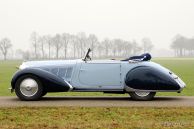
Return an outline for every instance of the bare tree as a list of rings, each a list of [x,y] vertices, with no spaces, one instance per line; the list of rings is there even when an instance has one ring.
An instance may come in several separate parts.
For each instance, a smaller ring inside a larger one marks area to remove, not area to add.
[[[122,45],[124,41],[120,39],[114,39],[112,42],[111,46],[113,54],[113,56],[120,56],[122,52]]]
[[[133,46],[131,42],[129,41],[125,41],[124,44],[123,48],[124,52],[123,54],[125,57],[129,57],[132,53],[132,50]]]
[[[107,38],[105,38],[102,42],[101,44],[104,46],[105,54],[106,58],[107,57],[109,56],[109,52],[111,48],[111,41]]]
[[[112,53],[115,58],[116,54],[117,49],[115,40],[112,40],[111,43],[111,47]]]
[[[36,60],[38,57],[38,34],[35,32],[34,31],[31,35],[30,39],[33,47],[34,47],[34,52]]]
[[[98,41],[98,37],[97,39],[96,35],[92,34],[90,34],[88,38],[89,47],[92,49],[92,58],[94,55],[94,51],[96,50],[94,50],[98,44],[97,45]]]
[[[99,43],[97,47],[98,53],[98,57],[101,58],[102,56],[103,48],[103,44],[101,43]]]
[[[45,57],[45,45],[47,41],[46,36],[39,36],[38,41],[39,41],[42,55],[43,60]]]
[[[84,56],[84,52],[86,48],[87,42],[87,38],[85,33],[83,32],[81,32],[77,34],[77,36],[79,43],[78,41],[79,45],[80,51],[79,49],[80,55],[79,53],[80,57],[83,57]]]
[[[185,52],[184,54],[185,46],[187,43],[188,39],[187,38],[183,36],[178,34],[178,35],[175,36],[171,45],[171,48],[175,50],[175,55],[178,56],[182,56],[180,57],[184,56]]]
[[[188,55],[190,56],[194,56],[194,37],[193,37],[189,39],[188,39],[186,43],[185,49],[188,51]]]
[[[5,60],[7,59],[7,55],[8,51],[12,46],[10,39],[6,38],[3,38],[0,42],[0,49],[4,57],[4,61]]]
[[[142,44],[144,53],[149,52],[153,49],[154,46],[153,45],[150,39],[148,38],[143,38],[142,40]]]
[[[173,40],[172,45],[171,43],[171,48],[174,49],[175,52],[175,56],[194,56],[194,37],[190,38],[185,37],[181,35],[176,35],[174,39]]]
[[[132,47],[133,53],[134,55],[138,54],[142,49],[139,45],[134,39],[132,43],[133,49]]]
[[[51,50],[52,40],[53,40],[51,36],[50,35],[46,35],[45,37],[46,43],[48,46],[48,56],[49,60],[51,57]]]
[[[76,51],[78,54],[79,49],[78,44],[78,37],[75,35],[71,35],[71,39],[73,52],[73,57],[76,58]]]
[[[77,33],[76,35],[72,35],[68,33],[58,34],[54,36],[46,35],[41,36],[38,41],[38,34],[34,31],[31,35],[31,41],[34,49],[35,57],[38,58],[39,51],[41,52],[42,58],[46,58],[47,54],[50,60],[51,56],[52,50],[53,47],[55,51],[54,53],[57,55],[53,55],[57,58],[63,56],[67,58],[69,53],[73,55],[70,57],[75,57],[73,58],[79,57],[79,58],[84,56],[84,52],[88,49],[86,48],[90,48],[93,50],[92,53],[92,57],[96,56],[99,57],[116,56],[118,57],[123,56],[127,56],[127,57],[132,54],[139,54],[142,50],[142,48],[144,52],[150,52],[153,47],[153,46],[150,39],[148,38],[144,38],[142,39],[142,43],[143,47],[141,48],[138,43],[134,40],[133,42],[129,41],[125,41],[119,38],[111,40],[107,38],[100,42],[95,34],[90,34],[87,38],[87,35],[83,32]],[[184,51],[189,52],[191,55],[193,52],[193,43],[194,39],[190,40],[184,42],[188,44],[184,47]],[[47,49],[48,50],[48,54],[46,53]],[[63,50],[63,54],[61,50],[61,48]],[[96,53],[93,52],[95,51]]]
[[[56,51],[56,57],[58,60],[59,56],[59,52],[62,47],[63,43],[62,45],[61,39],[61,36],[58,34],[57,33],[53,39],[53,46],[55,47]]]
[[[65,58],[67,58],[67,55],[68,45],[70,41],[71,37],[71,35],[67,33],[63,33],[62,36],[62,41],[64,49]]]
[[[116,46],[116,50],[117,56],[121,56],[123,52],[124,41],[121,39],[115,39],[114,41]]]

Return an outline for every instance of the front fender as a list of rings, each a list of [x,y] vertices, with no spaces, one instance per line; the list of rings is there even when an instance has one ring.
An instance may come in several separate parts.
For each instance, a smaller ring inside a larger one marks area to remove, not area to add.
[[[58,77],[55,75],[47,71],[43,70],[39,68],[25,68],[27,69],[23,69],[16,72],[13,77],[11,83],[12,89],[15,89],[15,85],[17,81],[21,76],[29,74],[37,76],[40,80],[44,88],[47,92],[60,92],[67,91],[71,89],[71,85],[67,82],[62,79],[63,78]]]
[[[125,79],[126,89],[130,89],[141,90],[158,91],[179,91],[183,88],[177,83],[176,79],[171,76],[170,72],[166,69],[161,66],[161,68],[157,67],[147,66],[139,66],[134,68],[128,72]]]

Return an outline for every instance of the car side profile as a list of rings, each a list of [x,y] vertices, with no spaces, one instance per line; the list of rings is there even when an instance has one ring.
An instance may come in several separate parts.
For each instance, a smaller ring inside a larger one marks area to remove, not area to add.
[[[140,56],[136,56],[123,60],[91,60],[89,54],[91,50],[89,48],[84,58],[85,59],[67,60],[41,61],[31,61],[23,62],[20,66],[18,71],[14,75],[11,82],[11,91],[15,91],[16,94],[20,100],[31,101],[38,100],[49,92],[93,92],[116,93],[122,93],[120,94],[128,93],[132,99],[137,100],[151,100],[155,96],[156,92],[181,92],[185,86],[185,83],[176,75],[171,71],[158,64],[151,61],[151,54],[144,54]]]

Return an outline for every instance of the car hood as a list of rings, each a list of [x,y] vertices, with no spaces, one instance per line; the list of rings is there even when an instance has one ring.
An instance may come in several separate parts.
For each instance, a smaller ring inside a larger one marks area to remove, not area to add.
[[[77,64],[75,63],[79,60],[46,60],[44,61],[27,61],[22,63],[19,67],[19,69],[22,69],[36,67],[42,67],[40,68],[44,67],[46,68],[49,67],[53,67],[57,66],[55,67],[67,65],[72,65]]]

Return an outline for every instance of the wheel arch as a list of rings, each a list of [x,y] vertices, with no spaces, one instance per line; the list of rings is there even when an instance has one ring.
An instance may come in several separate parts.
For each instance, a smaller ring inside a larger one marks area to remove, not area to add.
[[[47,71],[43,70],[39,68],[25,68],[27,69],[20,70],[16,72],[12,78],[11,83],[12,90],[13,89],[15,89],[15,85],[18,79],[23,76],[26,75],[31,75],[35,76],[39,79],[42,84],[44,89],[48,92],[62,92],[70,90],[71,87],[70,84],[63,80],[62,78],[58,77],[55,75]]]
[[[19,78],[20,78],[26,75],[30,75],[38,77],[37,75],[30,73],[23,73],[16,75],[16,74],[12,77],[11,84],[12,89],[15,89],[15,85]]]

